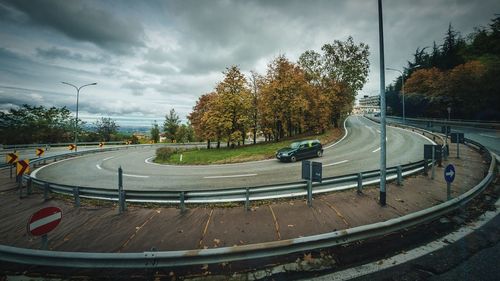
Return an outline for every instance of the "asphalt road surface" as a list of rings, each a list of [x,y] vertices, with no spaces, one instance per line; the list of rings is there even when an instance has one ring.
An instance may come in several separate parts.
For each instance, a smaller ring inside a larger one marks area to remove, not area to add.
[[[155,153],[155,148],[138,148],[132,149],[101,153],[68,159],[51,164],[39,169],[34,172],[36,178],[56,183],[81,186],[116,189],[118,182],[117,171],[120,166],[124,169],[124,189],[161,190],[193,190],[224,189],[234,187],[246,187],[300,181],[301,163],[281,163],[275,159],[235,164],[185,166],[163,165],[152,163]],[[311,159],[323,163],[323,177],[329,177],[364,171],[379,169],[380,153],[380,136],[379,125],[361,116],[351,116],[346,120],[347,135],[339,142],[333,145],[325,145],[324,157]],[[421,160],[423,156],[423,145],[432,141],[416,133],[397,128],[387,127],[387,166],[389,167]]]

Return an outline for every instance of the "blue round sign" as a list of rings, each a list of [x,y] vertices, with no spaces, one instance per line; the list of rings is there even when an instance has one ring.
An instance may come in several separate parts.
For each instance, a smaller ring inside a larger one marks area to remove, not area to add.
[[[455,169],[453,165],[452,164],[448,164],[444,171],[444,175],[446,182],[451,183],[454,181],[455,175]]]

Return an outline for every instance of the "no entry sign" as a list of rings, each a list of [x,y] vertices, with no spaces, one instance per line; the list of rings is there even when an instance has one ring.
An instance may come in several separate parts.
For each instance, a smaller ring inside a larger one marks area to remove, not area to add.
[[[27,227],[29,233],[34,236],[41,236],[46,234],[54,229],[60,222],[62,218],[62,210],[56,207],[48,207],[38,211],[32,215],[28,222]]]

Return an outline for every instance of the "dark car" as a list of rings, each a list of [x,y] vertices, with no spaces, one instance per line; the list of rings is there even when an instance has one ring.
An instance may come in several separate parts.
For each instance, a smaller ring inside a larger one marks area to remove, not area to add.
[[[307,158],[312,157],[320,157],[323,155],[323,151],[321,143],[317,140],[305,140],[301,141],[297,141],[292,143],[289,147],[278,150],[276,154],[276,158],[281,161],[287,161],[294,162],[299,159]]]

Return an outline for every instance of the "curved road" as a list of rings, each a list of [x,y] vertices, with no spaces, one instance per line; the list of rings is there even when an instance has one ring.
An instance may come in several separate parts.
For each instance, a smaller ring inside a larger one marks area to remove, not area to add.
[[[78,157],[50,164],[35,171],[34,176],[39,179],[62,184],[117,189],[117,170],[120,165],[124,170],[124,189],[165,190],[201,190],[264,185],[300,181],[301,163],[281,163],[274,159],[247,163],[197,166],[178,166],[153,164],[149,160],[154,156],[155,148],[142,148],[144,149],[115,151]],[[323,163],[323,177],[328,177],[363,171],[379,169],[380,149],[379,143],[380,137],[379,125],[361,116],[351,116],[346,120],[347,135],[343,140],[332,146],[325,146],[324,157],[311,159]],[[423,144],[432,142],[428,139],[423,137],[419,134],[397,128],[387,127],[387,167],[421,160],[423,156]]]

